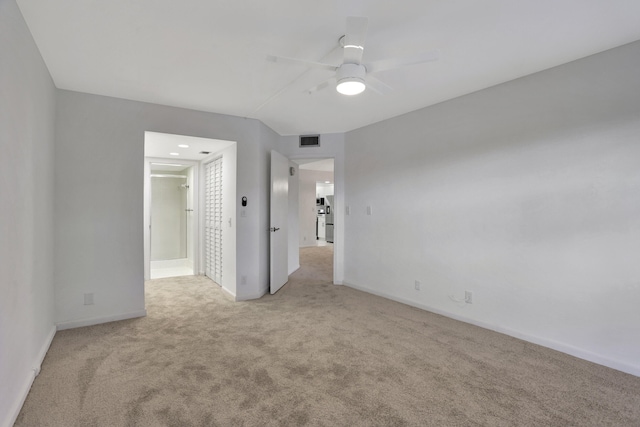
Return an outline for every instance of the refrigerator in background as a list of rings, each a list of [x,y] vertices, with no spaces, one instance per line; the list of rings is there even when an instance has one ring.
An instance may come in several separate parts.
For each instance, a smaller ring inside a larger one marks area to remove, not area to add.
[[[333,207],[334,197],[335,196],[331,195],[325,197],[325,238],[327,242],[334,243],[334,211]]]

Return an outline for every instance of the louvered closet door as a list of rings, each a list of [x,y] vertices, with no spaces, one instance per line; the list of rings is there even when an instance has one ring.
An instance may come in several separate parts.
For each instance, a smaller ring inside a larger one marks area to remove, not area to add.
[[[221,286],[222,281],[222,186],[222,157],[206,164],[205,169],[205,274]]]

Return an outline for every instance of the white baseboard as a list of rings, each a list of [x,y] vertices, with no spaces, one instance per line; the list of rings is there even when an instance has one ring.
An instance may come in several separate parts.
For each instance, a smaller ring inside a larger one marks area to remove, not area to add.
[[[23,406],[32,385],[35,379],[40,372],[43,361],[55,335],[56,331],[56,328],[53,324],[37,355],[31,370],[27,372],[27,377],[23,386],[20,390],[17,400],[9,412],[9,418],[6,418],[4,426],[8,427],[13,426]]]
[[[298,265],[294,267],[291,271],[288,272],[288,275],[291,275],[292,274],[300,268],[300,267],[299,263]]]
[[[35,377],[40,373],[41,366],[48,351],[52,342],[54,337],[57,330],[55,325],[52,326],[48,335],[39,352],[36,360],[37,366],[33,367],[36,371]]]
[[[475,320],[474,319],[432,307],[413,301],[344,281],[343,284],[348,287],[385,298],[440,315],[507,335],[516,338],[561,352],[572,356],[598,364],[623,372],[640,377],[640,366],[637,366],[622,362],[567,344],[517,331],[497,325]]]
[[[257,299],[261,298],[263,296],[269,292],[266,289],[256,293],[247,294],[239,297],[237,295],[235,301],[237,302],[241,301],[245,301]]]
[[[62,330],[75,328],[95,325],[109,322],[129,319],[141,317],[145,317],[147,314],[146,309],[138,311],[113,315],[101,317],[84,319],[77,320],[59,323],[56,325],[58,330]]]
[[[223,286],[220,286],[220,287],[223,291],[229,295],[235,300],[236,300],[236,294],[230,290]]]

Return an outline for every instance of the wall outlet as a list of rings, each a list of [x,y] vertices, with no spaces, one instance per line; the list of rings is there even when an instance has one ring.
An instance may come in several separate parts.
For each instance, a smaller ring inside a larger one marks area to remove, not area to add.
[[[419,291],[421,288],[421,282],[417,280],[414,283],[415,290]]]
[[[84,296],[84,305],[93,305],[94,303],[94,294],[92,293],[85,293]]]
[[[473,302],[473,293],[470,291],[465,291],[465,303],[470,304],[474,303]]]

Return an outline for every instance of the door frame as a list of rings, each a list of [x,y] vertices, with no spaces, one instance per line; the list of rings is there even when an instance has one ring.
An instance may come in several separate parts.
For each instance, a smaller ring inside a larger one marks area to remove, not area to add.
[[[338,209],[334,208],[334,240],[340,239],[340,247],[334,243],[333,250],[333,285],[342,285],[342,281],[338,277],[338,260],[341,255],[340,250],[343,246],[343,237],[339,230],[338,224],[342,225],[343,217],[344,207],[340,206],[343,199],[342,193],[342,189],[338,182],[336,170],[337,168],[337,159],[335,155],[324,155],[320,154],[312,155],[308,155],[297,153],[295,155],[287,156],[288,159],[295,162],[295,160],[304,159],[323,160],[332,159],[334,168],[333,173],[334,195],[334,204],[338,206]],[[298,223],[298,234],[300,226]],[[298,171],[298,180],[299,178],[299,169]],[[300,202],[298,199],[298,206]],[[299,242],[298,244],[298,251],[299,249]]]
[[[144,234],[144,280],[150,280],[151,229],[150,231],[151,221],[151,163],[174,163],[184,165],[192,168],[193,182],[188,184],[193,187],[192,210],[192,232],[189,241],[187,253],[189,253],[189,247],[193,256],[193,269],[194,275],[197,275],[200,267],[200,245],[199,241],[200,219],[200,174],[198,161],[172,158],[166,158],[144,157],[144,164],[143,226]]]

